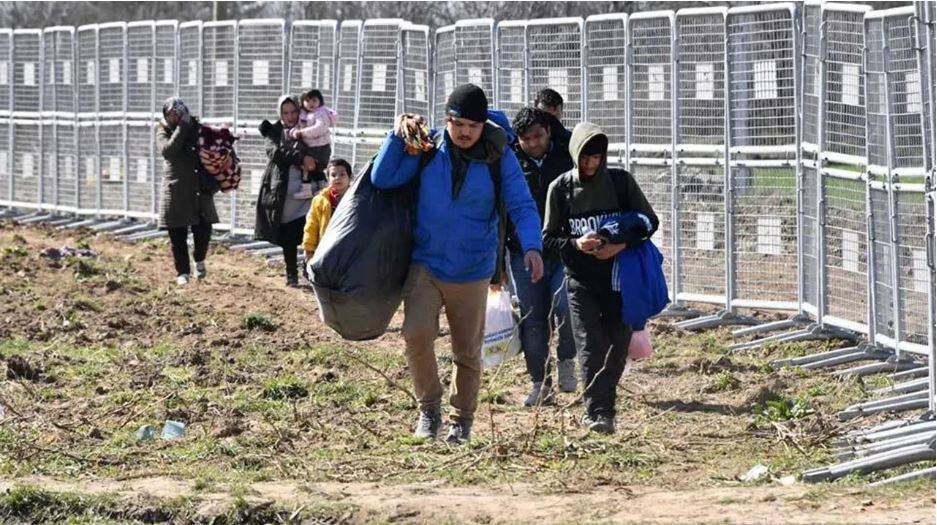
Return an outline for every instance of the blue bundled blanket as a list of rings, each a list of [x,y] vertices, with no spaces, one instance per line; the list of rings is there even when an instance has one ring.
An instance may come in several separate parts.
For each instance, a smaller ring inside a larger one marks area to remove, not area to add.
[[[631,246],[617,254],[612,277],[614,289],[618,290],[622,298],[621,320],[635,331],[643,330],[648,319],[661,312],[669,302],[669,295],[666,281],[662,268],[663,256],[653,243],[643,241],[635,246]],[[610,217],[603,222],[598,233],[613,243],[622,243],[627,231],[635,231],[641,233],[641,238],[645,239],[650,229],[650,222],[646,216],[637,212],[629,212],[616,216]]]

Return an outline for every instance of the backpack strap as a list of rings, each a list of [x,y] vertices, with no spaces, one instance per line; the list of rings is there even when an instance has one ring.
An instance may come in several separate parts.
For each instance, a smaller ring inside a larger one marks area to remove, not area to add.
[[[496,256],[496,268],[491,280],[491,284],[500,284],[504,280],[506,269],[505,253],[506,251],[506,238],[508,226],[508,217],[506,207],[502,199],[502,189],[501,156],[499,158],[488,164],[488,170],[493,184],[495,201],[494,203],[495,211],[498,216],[498,240]]]

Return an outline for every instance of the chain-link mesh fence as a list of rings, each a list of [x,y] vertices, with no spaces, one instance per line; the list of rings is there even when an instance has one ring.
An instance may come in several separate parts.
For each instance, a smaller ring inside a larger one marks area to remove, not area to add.
[[[526,36],[528,61],[527,68],[528,96],[532,97],[542,89],[548,87],[558,92],[564,99],[562,118],[563,125],[571,127],[583,119],[582,54],[582,36],[583,22],[581,18],[566,18],[564,19],[544,19],[532,20],[528,23]]]

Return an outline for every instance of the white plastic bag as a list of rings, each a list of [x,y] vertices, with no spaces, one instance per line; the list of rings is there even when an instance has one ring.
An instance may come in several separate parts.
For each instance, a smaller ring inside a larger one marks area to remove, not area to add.
[[[487,298],[485,330],[481,353],[485,369],[495,367],[520,353],[521,348],[519,334],[518,323],[515,318],[509,293],[503,290],[499,291],[493,291],[489,290]]]

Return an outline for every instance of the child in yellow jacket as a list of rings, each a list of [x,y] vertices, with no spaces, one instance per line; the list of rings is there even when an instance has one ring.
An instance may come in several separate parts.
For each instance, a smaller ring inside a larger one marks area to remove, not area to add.
[[[326,228],[339,201],[350,185],[351,177],[351,165],[343,159],[332,159],[327,166],[327,173],[329,185],[318,193],[312,200],[311,206],[306,218],[302,243],[305,259],[307,263],[312,257],[325,232]]]

